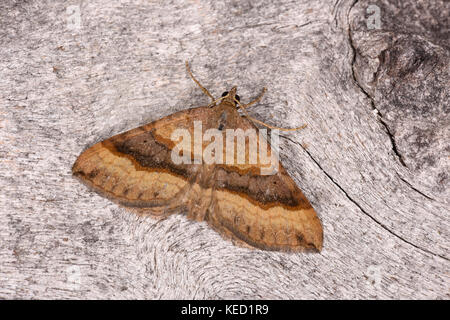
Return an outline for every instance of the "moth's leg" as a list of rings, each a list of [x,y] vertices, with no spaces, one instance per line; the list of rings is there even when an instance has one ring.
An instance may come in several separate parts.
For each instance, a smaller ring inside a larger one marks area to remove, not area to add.
[[[254,104],[255,104],[261,100],[264,94],[267,90],[264,86],[262,93],[253,100],[250,102],[246,104],[240,104],[239,101],[236,100],[237,103],[238,101],[239,106],[243,108],[244,109]]]
[[[284,128],[270,125],[266,123],[254,118],[249,115],[245,108],[241,108],[244,113],[245,117],[246,117],[253,122],[256,123],[260,124],[268,128],[273,129],[277,129],[281,131],[295,131],[303,129],[308,125],[306,124],[305,124],[299,127],[293,128]]]
[[[305,124],[296,128],[284,128],[273,126],[254,118],[249,115],[246,109],[248,107],[260,101],[262,97],[267,90],[264,86],[262,93],[252,101],[246,104],[241,104],[236,98],[235,100],[238,105],[242,110],[245,116],[250,120],[255,123],[257,123],[265,126],[271,129],[277,129],[283,131],[295,131],[303,129],[308,125]]]
[[[204,93],[212,99],[212,104],[215,103],[216,99],[212,96],[206,88],[202,86],[199,82],[193,75],[190,69],[188,61],[186,61],[186,67],[187,71],[192,79],[201,89]]]

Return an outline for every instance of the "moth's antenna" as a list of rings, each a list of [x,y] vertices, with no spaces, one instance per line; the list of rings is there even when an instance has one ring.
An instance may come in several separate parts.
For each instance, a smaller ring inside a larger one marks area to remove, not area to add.
[[[277,129],[283,131],[295,131],[303,129],[308,125],[306,124],[302,125],[301,127],[293,128],[283,128],[270,125],[254,118],[249,115],[246,109],[248,107],[260,101],[267,89],[264,87],[262,93],[256,98],[252,101],[246,104],[242,104],[236,99],[234,99],[235,101],[242,110],[247,118],[254,122],[265,126],[271,129]]]
[[[209,92],[206,88],[202,86],[199,82],[193,75],[190,69],[188,61],[185,62],[187,71],[192,79],[201,89],[205,94],[211,98],[213,102],[210,104],[214,104],[216,101],[216,100]]]
[[[212,106],[216,104],[218,102],[224,99],[226,97],[221,97],[219,98],[214,100],[207,106]]]

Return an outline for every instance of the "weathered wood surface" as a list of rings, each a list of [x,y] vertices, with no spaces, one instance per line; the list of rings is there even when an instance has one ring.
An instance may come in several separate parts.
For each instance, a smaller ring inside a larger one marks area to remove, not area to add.
[[[121,298],[144,299],[173,298],[450,298],[449,269],[449,68],[448,1],[401,1],[401,6],[384,1],[232,1],[176,2],[127,0],[115,1],[6,1],[0,2],[0,298]],[[204,223],[192,222],[178,214],[159,222],[133,215],[89,190],[71,177],[71,166],[81,151],[92,143],[183,109],[206,104],[208,100],[186,75],[183,62],[190,59],[195,74],[216,96],[236,84],[244,102],[256,96],[264,85],[269,89],[263,101],[250,109],[251,116],[282,127],[309,124],[302,132],[284,133],[281,139],[281,161],[317,210],[324,227],[324,248],[321,254],[291,254],[253,250],[232,246]],[[380,8],[380,26],[366,10],[372,4]]]

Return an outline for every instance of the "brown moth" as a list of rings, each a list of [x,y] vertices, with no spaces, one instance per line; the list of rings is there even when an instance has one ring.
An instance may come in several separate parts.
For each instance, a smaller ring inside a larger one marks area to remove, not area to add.
[[[278,169],[275,174],[263,175],[261,170],[268,166],[258,160],[256,164],[250,164],[248,149],[250,136],[245,139],[245,163],[200,163],[193,161],[189,163],[174,163],[172,156],[178,142],[173,140],[173,134],[175,130],[183,129],[195,136],[194,122],[201,122],[203,135],[208,129],[217,129],[225,135],[226,129],[258,130],[244,109],[259,100],[261,96],[246,105],[240,103],[235,87],[216,100],[193,76],[186,62],[187,69],[192,78],[213,101],[209,106],[193,108],[178,112],[156,121],[117,135],[96,144],[84,151],[78,158],[72,168],[73,175],[102,195],[138,213],[159,217],[166,217],[171,214],[186,212],[189,219],[205,221],[223,236],[232,240],[239,245],[254,247],[267,250],[289,251],[294,252],[309,249],[320,251],[322,247],[323,233],[320,221],[309,202],[283,167],[277,161]],[[257,145],[266,145],[268,154],[273,153],[270,144],[264,139],[257,135]],[[189,161],[199,156],[195,145],[187,156]],[[209,146],[208,141],[202,141],[203,150]],[[242,109],[248,116],[240,116],[238,108]],[[227,150],[227,143],[223,148],[223,157]],[[239,155],[236,151],[233,156],[235,161]],[[191,147],[194,141],[188,141]]]

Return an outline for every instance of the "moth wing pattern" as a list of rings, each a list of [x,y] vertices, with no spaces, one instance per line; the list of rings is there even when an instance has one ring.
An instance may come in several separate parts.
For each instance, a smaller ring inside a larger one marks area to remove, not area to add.
[[[192,161],[197,156],[194,145],[195,135],[195,120],[202,124],[202,135],[209,129],[217,129],[222,133],[224,142],[227,129],[253,130],[259,132],[253,123],[240,115],[234,107],[220,105],[215,107],[201,107],[184,110],[148,124],[114,136],[90,147],[79,156],[72,169],[74,175],[87,185],[102,195],[118,203],[139,213],[162,217],[172,213],[185,211],[189,219],[201,221],[205,220],[223,236],[235,240],[241,244],[267,250],[290,251],[296,252],[310,249],[320,251],[322,247],[323,233],[319,218],[309,202],[277,159],[270,164],[262,163],[260,152],[256,163],[250,162],[250,138],[245,140],[244,163],[239,164],[237,158],[240,152],[234,152],[231,164],[224,161],[218,164],[192,163],[183,163],[177,164],[173,161],[172,152],[176,145],[172,136],[175,130],[185,130],[192,139],[187,142],[191,144],[189,157]],[[274,152],[266,139],[256,134],[256,147],[264,146],[270,158]],[[261,174],[274,164],[277,169],[273,174]],[[223,144],[223,157],[229,152],[227,142]],[[203,149],[208,143],[202,140]]]
[[[195,180],[201,169],[201,165],[174,164],[171,160],[171,150],[174,144],[171,139],[172,130],[181,129],[192,130],[194,120],[205,120],[211,116],[210,108],[200,107],[185,110],[178,112],[156,121],[114,136],[106,140],[97,143],[86,150],[79,156],[72,168],[73,175],[100,194],[126,207],[138,208],[140,213],[147,213],[156,216],[166,215],[172,212],[185,209],[191,182]]]
[[[276,157],[273,164],[277,170],[275,174],[261,174],[269,165],[261,162],[259,152],[257,164],[249,164],[248,157],[245,164],[239,165],[235,159],[232,165],[223,164],[215,167],[215,180],[212,203],[207,216],[207,221],[218,231],[227,237],[259,249],[295,252],[307,250],[318,251],[322,250],[323,236],[322,225],[314,209]],[[232,120],[231,126],[245,130],[256,128],[247,118],[240,117]],[[257,135],[257,145],[264,144],[269,156],[274,152],[266,138]],[[246,141],[246,153],[250,150],[249,141]]]

